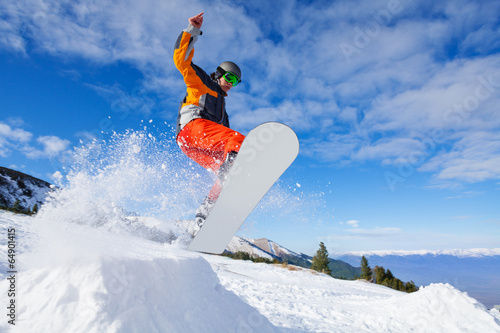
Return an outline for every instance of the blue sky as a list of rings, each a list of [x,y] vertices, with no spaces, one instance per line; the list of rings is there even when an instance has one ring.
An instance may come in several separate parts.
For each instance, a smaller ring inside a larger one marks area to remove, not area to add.
[[[105,139],[109,133],[138,129],[145,123],[173,125],[185,86],[172,61],[173,44],[190,17],[204,10],[203,34],[196,45],[194,61],[209,72],[225,59],[237,62],[243,70],[243,83],[231,91],[226,103],[233,129],[246,133],[257,124],[272,120],[286,123],[296,131],[302,144],[299,158],[284,176],[282,190],[301,203],[295,207],[288,201],[288,213],[257,212],[243,230],[248,237],[267,237],[294,250],[313,254],[322,240],[331,252],[404,249],[500,248],[500,3],[496,1],[287,1],[99,1],[21,1],[0,3],[0,164],[51,181],[54,173],[66,167],[68,151],[92,138]]]

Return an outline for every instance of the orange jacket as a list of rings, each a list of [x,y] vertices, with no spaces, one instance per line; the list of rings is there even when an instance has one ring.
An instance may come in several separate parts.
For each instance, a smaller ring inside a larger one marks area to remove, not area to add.
[[[229,127],[229,123],[228,116],[225,109],[225,97],[227,94],[222,90],[217,82],[211,79],[209,75],[199,67],[191,62],[194,55],[194,44],[202,33],[199,29],[191,25],[180,34],[176,42],[173,58],[177,68],[182,74],[187,87],[187,93],[180,106],[177,122],[177,135],[188,122],[194,119],[200,118],[209,120],[215,122],[224,126]]]

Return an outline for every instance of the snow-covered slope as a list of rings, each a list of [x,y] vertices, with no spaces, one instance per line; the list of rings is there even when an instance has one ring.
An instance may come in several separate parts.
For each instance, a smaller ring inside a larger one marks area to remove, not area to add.
[[[237,331],[248,326],[248,319],[250,315],[259,322],[254,328],[260,332],[273,332],[277,331],[268,320],[234,294],[224,288],[206,260],[200,257],[179,254],[173,255],[167,254],[154,258],[109,257],[105,255],[85,258],[51,267],[41,267],[21,273],[19,286],[20,304],[18,326],[32,332],[207,332],[218,330],[222,332]]]
[[[275,265],[253,264],[248,262],[234,263],[222,258],[213,257],[208,259],[216,270],[223,285],[228,289],[233,291],[278,326],[292,328],[301,332],[477,332],[500,332],[500,323],[498,313],[488,312],[480,303],[447,284],[432,284],[415,293],[408,294],[362,281],[348,281],[334,279],[322,274],[315,274],[308,270],[301,269],[291,271]]]
[[[7,296],[6,290],[11,287],[3,269],[0,284],[1,304],[7,304],[13,298],[16,302],[16,327],[10,325],[5,317],[0,323],[0,331],[7,332],[411,332],[500,332],[500,313],[496,310],[488,311],[482,304],[447,284],[433,284],[411,295],[361,281],[343,281],[302,269],[289,269],[280,265],[257,264],[216,256],[198,254],[184,250],[186,242],[178,240],[173,245],[145,239],[124,230],[98,228],[80,224],[43,220],[43,215],[31,218],[0,211],[0,226],[4,235],[10,227],[15,229],[17,249],[23,254],[17,256],[16,294],[14,298]],[[5,255],[1,260],[5,269]]]
[[[6,212],[0,212],[0,221],[3,229],[14,228],[19,243],[27,241],[33,245],[17,258],[19,269],[16,275],[16,296],[7,298],[6,290],[11,287],[4,274],[0,287],[2,291],[2,304],[7,304],[13,298],[18,305],[15,326],[10,325],[5,319],[0,324],[0,331],[25,332],[227,332],[247,329],[249,316],[259,321],[255,326],[256,331],[271,332],[278,331],[269,321],[241,299],[221,285],[216,274],[206,260],[198,254],[184,251],[173,245],[166,245],[125,234],[119,234],[86,226],[53,224],[31,218],[14,216]]]
[[[23,209],[32,209],[35,204],[39,206],[44,202],[48,192],[50,191],[50,184],[44,181],[20,172],[6,168],[0,166],[0,206],[8,207],[12,207],[17,199]]]

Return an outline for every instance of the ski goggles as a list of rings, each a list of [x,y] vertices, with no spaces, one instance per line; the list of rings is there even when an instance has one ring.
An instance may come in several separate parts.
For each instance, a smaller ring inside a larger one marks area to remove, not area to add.
[[[231,72],[227,71],[228,72],[225,72],[223,76],[226,81],[232,84],[233,88],[234,87],[241,82],[241,81],[238,76]]]

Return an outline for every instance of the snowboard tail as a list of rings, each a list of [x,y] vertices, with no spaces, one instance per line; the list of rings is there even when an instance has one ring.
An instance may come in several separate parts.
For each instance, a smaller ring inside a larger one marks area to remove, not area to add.
[[[229,172],[223,188],[211,212],[200,230],[195,236],[188,249],[194,251],[218,254],[222,253],[237,231],[251,212],[267,192],[297,157],[299,149],[299,141],[294,131],[283,123],[269,122],[256,127],[247,135]]]

